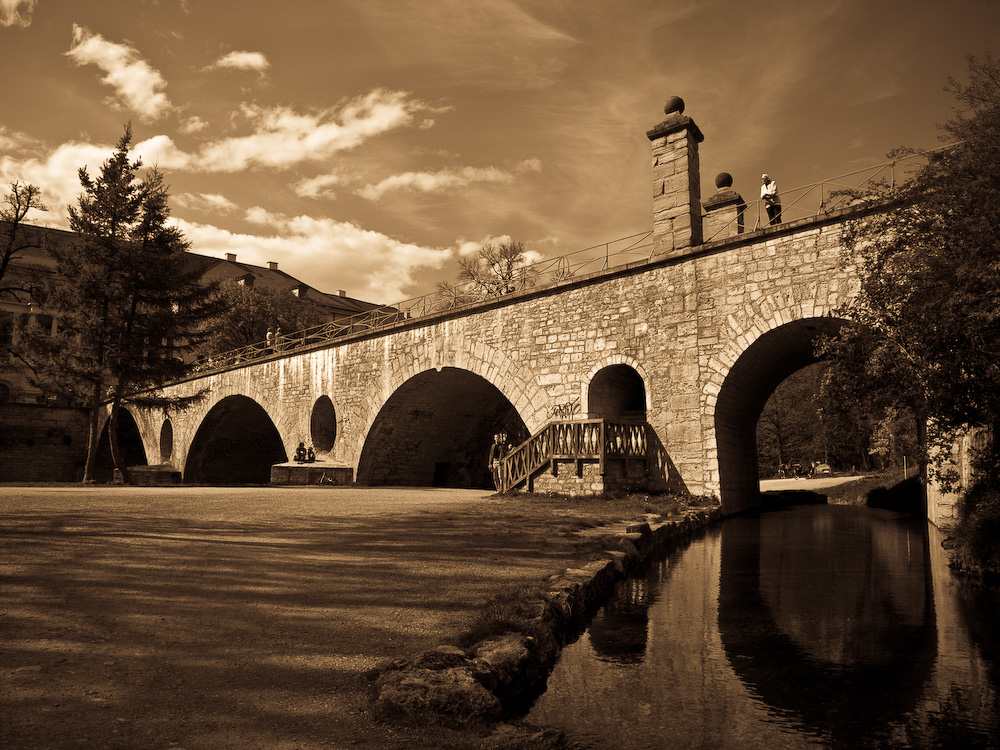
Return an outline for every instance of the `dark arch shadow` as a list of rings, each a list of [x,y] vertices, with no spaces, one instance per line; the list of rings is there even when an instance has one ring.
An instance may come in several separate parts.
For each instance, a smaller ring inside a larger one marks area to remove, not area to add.
[[[187,458],[184,476],[185,482],[215,485],[244,484],[265,484],[269,482],[271,465],[288,461],[281,437],[266,411],[255,400],[239,395],[222,399],[206,415],[193,440]]]
[[[646,417],[646,396],[645,385],[639,373],[628,365],[618,364],[605,367],[596,373],[590,383],[588,390],[588,414],[590,418],[624,419],[644,421]]]
[[[439,370],[428,370],[409,379],[387,401],[379,412],[367,436],[358,465],[358,483],[364,485],[440,486],[494,489],[487,461],[494,434],[506,431],[510,445],[517,445],[529,436],[526,426],[509,400],[485,378],[462,369],[446,367]]]
[[[172,422],[168,419],[164,419],[161,427],[159,439],[160,461],[165,463],[170,461],[173,453],[173,447],[174,439]]]
[[[780,383],[795,371],[819,361],[814,352],[816,341],[823,335],[835,336],[845,321],[833,318],[808,318],[783,325],[762,335],[744,352],[730,370],[720,390],[715,410],[715,425],[719,467],[721,503],[724,513],[735,513],[759,504],[759,479],[756,434],[757,422],[768,399]]]
[[[310,433],[312,442],[315,449],[320,452],[329,452],[334,446],[337,434],[337,421],[335,408],[329,396],[323,395],[318,398],[313,407],[310,420]]]
[[[118,442],[123,461],[126,467],[146,465],[148,461],[138,426],[132,414],[126,408],[120,408],[118,414]],[[110,422],[106,422],[101,434],[98,445],[94,479],[98,482],[112,482],[115,467],[112,457],[110,443]]]
[[[899,567],[899,556],[879,549],[878,522],[868,525],[856,516],[865,510],[832,506],[824,509],[823,534],[816,534],[816,507],[806,515],[793,510],[748,514],[727,520],[722,529],[718,624],[724,650],[735,673],[752,693],[776,712],[792,715],[819,736],[830,736],[833,747],[873,747],[872,738],[882,737],[892,723],[904,722],[919,702],[936,660],[937,637],[926,523],[913,522],[909,542],[911,554],[903,559],[923,569],[923,576],[912,576]],[[842,544],[843,535],[869,534],[867,575],[852,577],[843,571],[854,568],[843,560],[844,554],[855,554],[858,547]],[[831,573],[824,588],[796,576],[797,566],[788,561],[798,555],[823,560]],[[865,638],[851,637],[864,630]]]

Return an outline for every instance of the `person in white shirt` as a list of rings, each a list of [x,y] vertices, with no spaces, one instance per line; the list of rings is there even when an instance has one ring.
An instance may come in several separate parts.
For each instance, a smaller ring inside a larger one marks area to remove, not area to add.
[[[764,201],[770,225],[776,224],[781,222],[781,205],[780,198],[776,189],[776,184],[766,173],[761,176],[762,183],[760,197]]]

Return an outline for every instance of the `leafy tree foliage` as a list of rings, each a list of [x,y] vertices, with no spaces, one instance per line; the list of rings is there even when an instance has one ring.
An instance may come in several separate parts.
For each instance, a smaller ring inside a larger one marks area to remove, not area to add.
[[[6,276],[11,261],[18,258],[18,253],[30,247],[37,247],[31,241],[25,238],[21,226],[28,213],[32,210],[47,210],[40,197],[40,189],[36,186],[15,181],[11,186],[11,191],[3,198],[3,205],[0,205],[0,299],[5,295],[13,295],[24,290],[20,286],[12,287],[2,283]]]
[[[904,457],[915,458],[918,454],[911,415],[888,412],[881,420],[872,416],[876,413],[862,389],[853,389],[854,380],[831,374],[829,362],[819,362],[795,373],[780,384],[765,405],[757,424],[758,454],[762,476],[774,475],[780,467],[798,463],[805,471],[815,462],[827,463],[836,470],[858,469],[864,471],[902,464]],[[835,383],[839,389],[823,388],[823,382]]]
[[[525,288],[533,276],[532,268],[528,265],[526,250],[521,242],[506,239],[487,243],[474,254],[459,259],[460,268],[457,285],[442,283],[438,285],[439,292],[447,301],[447,307],[503,295]]]
[[[47,248],[57,267],[46,288],[45,308],[59,320],[57,333],[25,332],[22,356],[32,369],[32,379],[45,393],[74,395],[90,408],[90,432],[84,481],[94,478],[101,404],[110,400],[109,432],[113,459],[127,480],[127,468],[122,465],[117,436],[117,419],[123,400],[139,401],[141,392],[187,371],[173,346],[196,338],[214,307],[196,272],[185,271],[184,253],[189,245],[177,227],[169,224],[168,191],[160,171],[151,168],[140,180],[141,161],[130,160],[131,127],[127,125],[112,157],[103,163],[98,178],[91,177],[85,166],[78,171],[83,191],[76,206],[70,208],[69,216],[74,242]]]
[[[1000,418],[1000,62],[989,55],[968,58],[968,81],[949,79],[947,88],[958,101],[952,118],[942,126],[943,139],[957,144],[926,154],[926,164],[901,185],[885,185],[856,197],[873,203],[873,212],[849,224],[845,237],[848,262],[856,266],[860,283],[859,294],[846,313],[856,324],[845,330],[835,350],[857,358],[856,345],[865,342],[864,358],[853,369],[866,377],[884,412],[910,410],[921,425],[929,421],[935,428],[930,440],[946,447],[956,432],[976,427],[994,430]],[[980,462],[980,479],[995,490],[1000,486],[1000,464],[994,442]],[[994,539],[1000,538],[1000,516],[994,515]],[[967,507],[966,516],[976,509]]]
[[[332,315],[312,300],[298,298],[288,291],[244,286],[234,282],[226,282],[219,287],[216,298],[221,309],[214,321],[210,334],[199,346],[196,353],[207,356],[236,349],[265,341],[268,330],[290,332],[303,330],[329,321]]]

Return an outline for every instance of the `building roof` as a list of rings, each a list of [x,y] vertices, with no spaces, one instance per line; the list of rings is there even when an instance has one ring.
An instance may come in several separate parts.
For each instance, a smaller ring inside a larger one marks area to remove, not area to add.
[[[338,290],[335,294],[324,293],[279,269],[277,263],[272,262],[262,266],[237,261],[237,254],[227,253],[225,258],[218,258],[189,251],[185,253],[190,267],[200,270],[203,279],[208,282],[241,282],[250,286],[288,292],[300,298],[308,299],[328,311],[332,318],[348,316],[385,306],[346,296],[346,292]],[[55,263],[44,249],[47,243],[70,244],[76,233],[21,223],[19,229],[23,241],[34,245],[20,251],[12,262],[12,267],[34,267],[54,271]],[[0,222],[2,227],[7,222]]]

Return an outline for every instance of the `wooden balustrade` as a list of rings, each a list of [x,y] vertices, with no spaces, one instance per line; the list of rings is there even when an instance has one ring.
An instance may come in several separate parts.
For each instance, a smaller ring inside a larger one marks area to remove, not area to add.
[[[643,422],[618,422],[602,419],[585,420],[557,421],[550,422],[537,433],[505,456],[500,463],[500,491],[505,492],[527,482],[530,477],[554,460],[595,460],[599,462],[601,475],[605,474],[605,463],[607,459],[648,459],[647,423]]]

